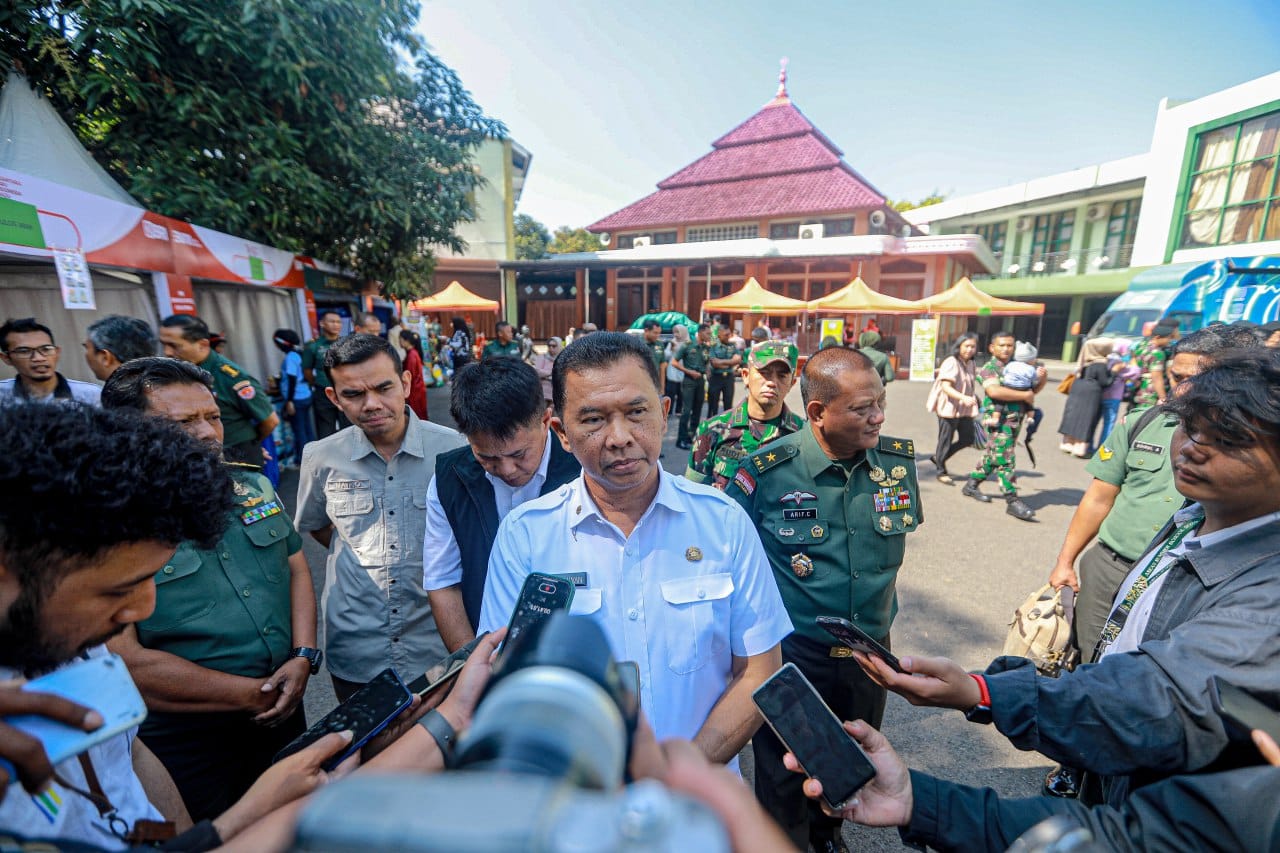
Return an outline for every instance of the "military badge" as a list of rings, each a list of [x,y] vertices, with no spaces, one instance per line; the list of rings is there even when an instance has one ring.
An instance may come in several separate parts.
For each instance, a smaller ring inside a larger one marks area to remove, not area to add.
[[[250,495],[249,489],[243,484],[237,481],[233,480],[233,492],[238,496],[246,496]]]
[[[794,490],[781,496],[779,500],[780,503],[793,503],[798,507],[803,501],[812,500],[818,500],[815,494],[799,490]]]
[[[745,495],[750,496],[755,490],[756,486],[756,482],[752,476],[743,468],[739,467],[734,476],[732,482],[739,487]]]
[[[790,527],[783,528],[778,528],[778,535],[785,537],[790,537],[795,535],[795,529]]]
[[[878,483],[886,479],[886,473],[881,467],[877,466],[868,471],[871,480]]]
[[[243,380],[233,386],[238,397],[246,401],[254,399],[256,392],[252,384],[247,380]]]
[[[893,530],[893,524],[890,518],[886,515],[881,515],[878,520],[878,525],[882,531],[889,532]]]
[[[907,476],[907,471],[905,467],[900,465],[894,467],[891,471],[891,475],[894,479],[901,480]]]
[[[247,526],[283,512],[283,506],[277,501],[272,501],[259,507],[254,508],[247,511],[242,514],[241,519],[242,523]]]
[[[794,574],[799,578],[808,578],[813,572],[813,564],[812,559],[803,553],[797,553],[791,557],[791,568]]]
[[[910,526],[914,523],[914,519],[912,515],[908,514],[904,514],[902,517],[902,521],[905,528]]]
[[[686,560],[692,562],[697,562],[703,560],[703,554],[699,547],[690,547],[686,549],[685,556]]]
[[[814,525],[811,529],[811,536],[815,538],[820,538],[825,534],[825,529],[820,525]]]
[[[913,506],[911,494],[906,488],[897,488],[887,484],[879,489],[873,496],[875,512],[880,513],[894,512],[909,509]]]

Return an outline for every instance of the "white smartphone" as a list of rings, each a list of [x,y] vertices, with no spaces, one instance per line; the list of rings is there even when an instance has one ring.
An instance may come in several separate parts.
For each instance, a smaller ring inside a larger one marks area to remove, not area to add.
[[[79,661],[24,684],[22,690],[57,695],[98,711],[104,719],[103,725],[90,732],[37,715],[19,715],[5,718],[6,723],[34,737],[41,742],[52,764],[56,765],[142,722],[147,714],[146,705],[130,676],[125,662],[113,653]]]

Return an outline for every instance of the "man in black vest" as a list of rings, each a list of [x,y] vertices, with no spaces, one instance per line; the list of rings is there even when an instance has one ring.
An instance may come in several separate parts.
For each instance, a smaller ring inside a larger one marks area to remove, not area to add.
[[[519,359],[488,359],[462,367],[453,378],[450,410],[456,426],[470,445],[438,456],[435,475],[428,489],[426,531],[424,543],[424,582],[443,642],[451,652],[475,637],[490,553],[500,521],[516,506],[554,490],[580,476],[580,464],[556,441],[548,441],[550,410],[546,405],[540,381],[533,368]]]

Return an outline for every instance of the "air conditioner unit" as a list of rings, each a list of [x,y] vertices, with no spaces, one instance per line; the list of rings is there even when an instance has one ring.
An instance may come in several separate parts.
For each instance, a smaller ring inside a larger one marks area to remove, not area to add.
[[[632,244],[633,248],[638,248],[650,246],[652,242],[651,236],[639,236],[635,237]]]
[[[1095,222],[1104,219],[1107,215],[1109,206],[1102,204],[1092,204],[1087,207],[1086,216],[1088,222]]]
[[[887,218],[885,212],[882,210],[874,210],[869,215],[869,222],[871,227],[876,228],[882,228],[885,224]]]
[[[1031,230],[1033,223],[1033,218],[1030,216],[1020,216],[1016,222],[1016,231],[1020,233]]]
[[[605,232],[598,235],[601,245],[605,246],[609,246],[612,238],[610,233]]]
[[[824,226],[821,224],[812,224],[802,226],[799,231],[799,239],[819,239],[823,238],[824,232]]]

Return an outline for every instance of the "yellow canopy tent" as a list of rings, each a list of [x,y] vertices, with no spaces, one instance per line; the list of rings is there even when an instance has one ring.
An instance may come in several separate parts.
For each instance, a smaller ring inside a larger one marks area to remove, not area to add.
[[[804,300],[793,299],[767,290],[752,276],[740,290],[720,298],[705,300],[702,304],[702,312],[720,312],[734,314],[763,314],[777,316],[791,316],[799,314],[807,310],[807,304]]]
[[[917,304],[922,312],[937,315],[966,315],[989,316],[1025,315],[1044,315],[1045,307],[1040,303],[1017,301],[991,296],[978,289],[967,277],[963,277],[948,289],[932,296],[922,298]]]
[[[874,291],[860,276],[854,278],[848,285],[825,296],[808,302],[808,310],[819,313],[878,314],[917,314],[924,313],[924,309],[919,302],[900,299]]]
[[[469,291],[455,280],[440,292],[410,303],[411,308],[425,314],[453,311],[498,311],[500,307],[499,302],[481,297]]]

